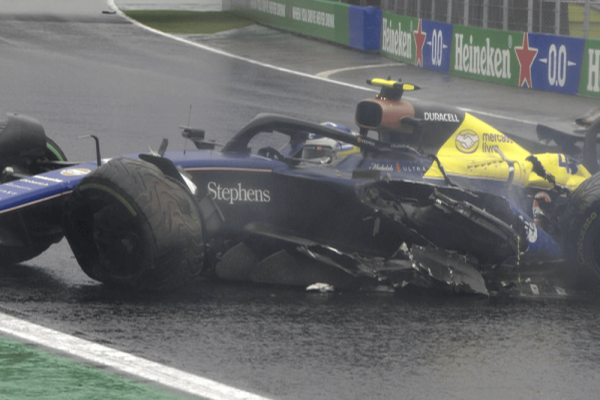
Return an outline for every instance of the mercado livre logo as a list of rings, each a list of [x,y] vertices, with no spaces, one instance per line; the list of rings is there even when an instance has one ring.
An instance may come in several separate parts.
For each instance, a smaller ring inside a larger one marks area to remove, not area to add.
[[[464,130],[459,133],[456,137],[455,141],[456,147],[460,152],[469,154],[474,152],[478,149],[479,145],[479,138],[475,131],[469,130]]]

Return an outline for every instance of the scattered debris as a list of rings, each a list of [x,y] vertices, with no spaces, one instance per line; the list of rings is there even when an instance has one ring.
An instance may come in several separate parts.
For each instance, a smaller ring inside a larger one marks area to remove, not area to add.
[[[331,285],[324,283],[316,283],[309,285],[306,289],[306,291],[316,291],[324,293],[327,292],[334,292],[334,287]]]

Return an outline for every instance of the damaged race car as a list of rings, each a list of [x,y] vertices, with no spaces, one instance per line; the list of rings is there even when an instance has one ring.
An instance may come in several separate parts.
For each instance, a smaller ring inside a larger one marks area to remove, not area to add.
[[[553,142],[560,152],[534,152],[519,144],[519,139],[499,131],[465,111],[447,106],[403,99],[403,92],[419,88],[399,81],[373,79],[366,82],[381,89],[378,96],[359,102],[354,113],[359,132],[330,123],[320,124],[272,114],[259,114],[223,146],[207,140],[202,130],[183,127],[183,136],[195,143],[195,150],[166,151],[166,140],[158,151],[102,160],[97,139],[97,160],[88,163],[70,162],[34,119],[12,113],[0,127],[2,174],[0,189],[0,253],[5,263],[18,263],[35,257],[65,236],[81,268],[90,277],[105,284],[144,290],[167,290],[205,278],[332,290],[425,288],[454,293],[567,293],[567,281],[595,285],[600,279],[600,184],[596,148],[600,112],[591,112],[577,120],[580,130],[565,133],[540,125],[537,136],[545,143]]]

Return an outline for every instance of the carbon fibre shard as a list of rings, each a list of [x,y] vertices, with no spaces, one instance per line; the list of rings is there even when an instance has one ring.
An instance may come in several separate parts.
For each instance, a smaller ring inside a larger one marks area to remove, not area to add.
[[[468,258],[457,253],[439,249],[435,249],[418,246],[413,246],[411,250],[411,255],[417,269],[427,274],[425,275],[432,280],[431,286],[441,286],[443,290],[457,293],[478,294],[490,296],[483,277],[472,262]]]
[[[483,278],[475,267],[476,261],[458,253],[435,248],[430,246],[414,246],[409,250],[404,244],[389,258],[353,254],[307,239],[280,232],[273,227],[254,225],[246,228],[254,235],[254,245],[264,239],[284,243],[276,248],[284,247],[284,249],[262,259],[246,245],[238,246],[226,253],[216,269],[217,275],[222,279],[246,280],[253,282],[306,287],[319,282],[329,285],[337,290],[343,290],[383,286],[396,290],[402,290],[407,286],[431,289],[447,293],[455,293],[489,295]]]

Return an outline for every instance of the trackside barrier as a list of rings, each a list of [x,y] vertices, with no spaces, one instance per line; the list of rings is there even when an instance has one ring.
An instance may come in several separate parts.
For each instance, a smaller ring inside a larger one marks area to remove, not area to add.
[[[579,94],[594,97],[600,97],[600,40],[594,40],[588,39],[585,43],[585,48],[583,54],[583,58],[581,76],[579,88]]]
[[[380,44],[382,13],[380,9],[373,7],[366,7],[350,6],[349,11],[349,46],[358,49],[366,51],[374,51],[378,52],[380,48]]]
[[[454,25],[453,30],[452,53],[450,74],[508,85],[558,92],[568,94],[578,94],[585,39],[542,34],[495,30]]]
[[[600,40],[578,38],[563,36],[498,30],[448,24],[420,19],[384,12],[382,16],[381,54],[387,57],[425,68],[458,76],[495,83],[563,93],[567,94],[600,97]]]
[[[254,20],[262,24],[304,35],[321,39],[366,51],[379,51],[379,37],[381,30],[381,11],[373,7],[358,7],[339,2],[315,0],[222,0],[223,10],[232,12],[243,17]]]
[[[443,73],[500,84],[562,93],[600,98],[600,40],[515,31],[507,31],[450,24],[400,15],[370,7],[350,6],[344,3],[316,0],[223,0],[223,9],[280,29],[318,38],[366,51],[378,51],[388,58]]]
[[[448,73],[450,67],[452,32],[452,25],[450,24],[419,19],[417,18],[399,15],[388,12],[382,13],[381,54],[392,59],[438,71]]]

